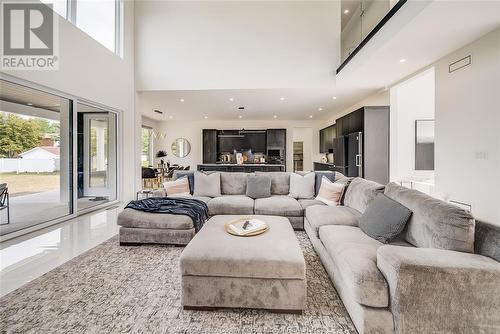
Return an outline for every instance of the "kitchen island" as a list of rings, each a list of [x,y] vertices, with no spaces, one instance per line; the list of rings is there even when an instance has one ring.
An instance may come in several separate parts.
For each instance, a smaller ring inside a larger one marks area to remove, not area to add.
[[[213,171],[236,172],[245,172],[250,173],[258,171],[267,172],[274,172],[285,171],[285,165],[281,164],[257,163],[246,163],[242,164],[228,163],[210,163],[206,164],[197,164],[197,171]]]

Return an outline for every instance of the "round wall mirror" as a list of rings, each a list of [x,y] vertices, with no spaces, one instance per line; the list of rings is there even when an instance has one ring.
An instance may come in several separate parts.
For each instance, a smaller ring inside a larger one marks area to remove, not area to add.
[[[173,154],[177,157],[183,158],[187,156],[190,152],[191,149],[190,144],[188,140],[184,138],[177,138],[172,142],[171,149]]]

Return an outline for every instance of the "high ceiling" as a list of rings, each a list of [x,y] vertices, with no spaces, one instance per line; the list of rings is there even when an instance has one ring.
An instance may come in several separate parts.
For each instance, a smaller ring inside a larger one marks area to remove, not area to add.
[[[159,120],[200,119],[207,117],[212,120],[237,119],[240,115],[245,119],[271,119],[276,115],[279,119],[306,120],[312,115],[314,119],[325,119],[345,109],[371,94],[389,87],[400,80],[429,65],[449,53],[500,26],[500,1],[409,1],[400,10],[336,77],[335,72],[338,62],[341,7],[339,2],[294,2],[266,3],[249,1],[232,3],[208,2],[150,2],[146,5],[139,2],[136,16],[137,28],[137,71],[140,109],[143,115]],[[154,114],[153,109],[160,109],[164,114]],[[155,29],[161,30],[161,36],[155,33]],[[238,111],[239,106],[245,107],[245,111]]]

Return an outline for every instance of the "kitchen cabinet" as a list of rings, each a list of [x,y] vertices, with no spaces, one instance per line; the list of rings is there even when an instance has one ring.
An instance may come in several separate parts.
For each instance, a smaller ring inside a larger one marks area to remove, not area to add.
[[[320,130],[320,153],[329,153],[329,151],[333,150],[333,145],[334,139],[336,136],[336,126],[335,124]]]
[[[203,129],[202,135],[203,139],[203,163],[216,163],[218,159],[217,140],[217,129]]]
[[[267,132],[267,145],[268,149],[271,148],[277,148],[284,149],[286,145],[286,129],[268,129]]]

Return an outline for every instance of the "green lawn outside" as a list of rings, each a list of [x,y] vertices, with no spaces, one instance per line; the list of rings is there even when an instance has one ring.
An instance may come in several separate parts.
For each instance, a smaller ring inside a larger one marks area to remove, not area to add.
[[[6,183],[9,189],[9,193],[12,197],[25,195],[48,191],[58,190],[60,182],[60,172],[53,172],[51,173],[0,173],[0,183]]]

